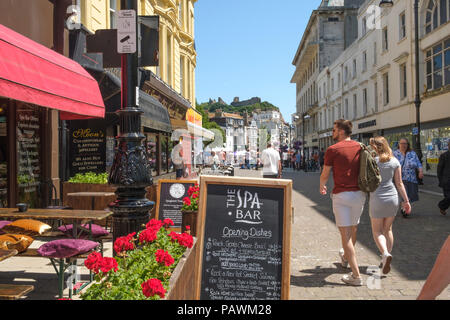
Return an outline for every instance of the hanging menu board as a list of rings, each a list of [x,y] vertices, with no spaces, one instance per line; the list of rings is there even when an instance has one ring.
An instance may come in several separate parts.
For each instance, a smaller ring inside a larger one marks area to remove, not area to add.
[[[199,231],[200,237],[199,273],[200,277],[197,286],[197,296],[202,300],[276,300],[289,298],[290,272],[290,241],[292,181],[277,179],[252,179],[229,177],[201,176],[200,181],[200,212],[201,226]]]
[[[181,209],[183,205],[183,199],[188,196],[189,187],[193,187],[196,181],[192,180],[158,180],[158,200],[156,206],[156,219],[163,220],[169,218],[174,222],[174,226],[171,227],[177,231],[181,230],[182,222],[182,218]]]
[[[88,173],[86,172],[102,173],[106,172],[106,126],[105,122],[102,118],[101,120],[71,120],[69,126],[69,155],[70,159],[69,164],[69,173],[71,178],[78,173]]]

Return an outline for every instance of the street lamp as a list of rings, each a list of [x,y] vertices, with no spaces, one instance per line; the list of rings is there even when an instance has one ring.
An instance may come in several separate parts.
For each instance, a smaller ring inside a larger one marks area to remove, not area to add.
[[[419,65],[419,13],[418,15],[419,7],[419,0],[415,0],[414,3],[415,42],[415,69],[416,77],[415,81],[416,91],[415,95],[416,117],[416,123],[417,133],[413,141],[413,146],[415,150],[420,161],[422,162],[422,158],[423,156],[421,146],[420,136],[421,132],[420,109],[421,104],[420,91]],[[379,5],[380,7],[384,8],[388,8],[394,5],[393,1],[386,0],[382,0]]]

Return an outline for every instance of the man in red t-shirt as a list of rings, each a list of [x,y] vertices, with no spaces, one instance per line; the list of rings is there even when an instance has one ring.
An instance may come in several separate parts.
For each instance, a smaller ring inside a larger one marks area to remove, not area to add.
[[[326,196],[327,192],[326,182],[328,181],[331,169],[333,170],[334,187],[332,193],[333,211],[336,220],[336,224],[340,231],[343,249],[339,251],[343,267],[351,266],[352,273],[345,275],[341,280],[347,284],[362,286],[362,280],[356,258],[355,249],[357,227],[363,210],[366,197],[358,186],[359,164],[359,157],[361,148],[359,143],[350,139],[352,131],[352,123],[348,120],[341,119],[334,122],[333,134],[333,138],[337,143],[329,147],[325,154],[324,167],[320,179],[320,193]]]

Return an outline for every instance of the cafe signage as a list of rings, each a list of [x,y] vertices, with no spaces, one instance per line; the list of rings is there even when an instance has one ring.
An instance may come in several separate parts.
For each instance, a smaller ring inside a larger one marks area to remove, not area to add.
[[[202,300],[268,300],[289,299],[290,271],[291,196],[292,190],[292,180],[254,179],[231,177],[200,176],[199,231],[200,254],[198,256],[199,277],[196,290],[197,297]]]
[[[69,173],[71,178],[78,173],[84,173],[89,172],[102,173],[106,172],[106,126],[104,120],[98,120],[76,120],[70,121],[69,140]]]

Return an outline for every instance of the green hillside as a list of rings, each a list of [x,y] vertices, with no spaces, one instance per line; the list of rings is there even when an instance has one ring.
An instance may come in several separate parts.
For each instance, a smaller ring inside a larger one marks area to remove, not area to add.
[[[222,111],[226,112],[243,114],[246,110],[248,114],[252,114],[256,109],[260,109],[262,111],[268,111],[273,110],[280,111],[279,108],[268,102],[264,100],[264,102],[254,104],[245,106],[237,107],[232,106],[227,104],[225,105],[220,103],[216,103],[210,104],[208,102],[199,104],[202,108],[205,112],[214,112],[218,109],[222,109]]]

